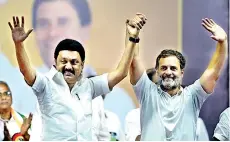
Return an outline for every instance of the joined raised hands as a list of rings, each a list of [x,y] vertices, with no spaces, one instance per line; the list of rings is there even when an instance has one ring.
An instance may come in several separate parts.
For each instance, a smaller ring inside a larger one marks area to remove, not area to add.
[[[129,35],[130,36],[135,38],[139,36],[140,29],[142,29],[142,28],[146,22],[147,20],[146,16],[140,13],[137,13],[133,19],[127,19],[126,24],[126,30]]]
[[[8,24],[12,32],[12,37],[14,42],[17,43],[23,42],[29,35],[33,30],[34,29],[31,29],[26,32],[25,33],[24,24],[24,18],[22,15],[21,20],[21,24],[18,17],[13,16],[13,27],[12,25],[9,21]]]
[[[226,40],[227,39],[227,35],[225,31],[211,19],[207,18],[203,19],[202,20],[202,25],[205,29],[211,33],[212,33],[211,38],[219,42],[222,42]]]

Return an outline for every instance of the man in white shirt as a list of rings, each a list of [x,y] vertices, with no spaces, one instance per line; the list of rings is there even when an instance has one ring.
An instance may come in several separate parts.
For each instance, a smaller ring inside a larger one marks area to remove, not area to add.
[[[18,17],[13,17],[13,25],[9,22],[9,26],[12,32],[12,36],[15,46],[17,59],[21,73],[22,73],[28,85],[31,86],[38,99],[39,104],[42,117],[42,140],[92,140],[92,100],[98,96],[109,93],[113,87],[127,76],[129,67],[133,58],[135,46],[139,41],[138,37],[140,30],[147,20],[142,14],[136,14],[135,18],[126,23],[126,33],[129,39],[126,46],[123,56],[117,68],[113,71],[107,74],[105,74],[89,79],[82,77],[82,70],[84,66],[85,56],[85,51],[83,46],[77,41],[70,39],[62,40],[57,46],[54,53],[55,64],[48,73],[44,75],[37,72],[32,68],[30,62],[23,44],[23,42],[33,30],[31,29],[27,32],[24,31],[24,18],[23,16],[20,23]]]
[[[214,131],[214,137],[213,135],[214,140],[221,141],[230,141],[230,107],[229,107],[223,111],[220,115],[220,119],[219,122],[216,127]]]
[[[129,141],[139,141],[141,137],[140,119],[140,107],[129,112],[126,117],[125,130],[126,136],[126,140]],[[197,119],[196,137],[195,141],[209,141],[208,133],[205,125],[202,119],[200,118]],[[157,83],[158,79],[156,72],[157,71],[153,68],[146,70],[146,72],[148,76],[149,79],[155,83]]]
[[[227,33],[211,19],[205,18],[207,19],[202,19],[202,26],[212,34],[211,38],[217,41],[216,51],[213,56],[208,67],[199,79],[193,84],[185,88],[181,87],[182,79],[186,62],[184,57],[180,52],[173,50],[163,50],[157,58],[156,65],[157,73],[160,79],[159,84],[156,84],[149,80],[144,68],[141,63],[137,53],[135,54],[130,69],[130,81],[134,88],[137,97],[141,105],[141,140],[151,140],[166,141],[181,140],[185,141],[188,140],[192,141],[196,139],[196,125],[200,109],[203,103],[209,95],[213,92],[215,85],[227,56]]]

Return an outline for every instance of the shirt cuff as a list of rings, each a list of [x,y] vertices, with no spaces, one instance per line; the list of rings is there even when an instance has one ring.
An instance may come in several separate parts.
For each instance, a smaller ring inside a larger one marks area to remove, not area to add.
[[[32,89],[36,91],[36,92],[40,92],[42,90],[40,89],[44,87],[43,77],[40,73],[36,71],[36,76],[34,84],[32,85]]]
[[[108,80],[108,73],[104,74],[102,76],[102,83],[105,83],[102,85],[106,87],[102,87],[103,91],[104,95],[105,94],[111,93],[109,92],[113,90],[110,90]]]
[[[200,91],[200,93],[204,95],[209,95],[213,93],[209,93],[205,92],[205,91],[202,86],[200,82],[200,79],[199,79],[195,81],[195,86],[197,86],[197,87]]]

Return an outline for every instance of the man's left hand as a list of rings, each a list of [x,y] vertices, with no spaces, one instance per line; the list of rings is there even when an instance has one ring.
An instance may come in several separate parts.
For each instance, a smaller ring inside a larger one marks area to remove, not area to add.
[[[205,18],[206,19],[202,19],[202,26],[207,30],[212,33],[211,38],[219,42],[222,42],[226,40],[227,39],[227,35],[225,31],[211,19]]]

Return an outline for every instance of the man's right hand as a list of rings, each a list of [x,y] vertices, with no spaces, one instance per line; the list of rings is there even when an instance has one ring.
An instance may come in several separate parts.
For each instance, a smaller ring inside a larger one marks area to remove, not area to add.
[[[12,25],[9,21],[8,23],[10,28],[12,32],[12,36],[13,40],[15,43],[15,44],[23,42],[29,35],[33,30],[34,29],[31,29],[26,32],[25,33],[24,26],[24,18],[22,15],[21,22],[20,24],[19,19],[20,18],[13,16],[13,27]]]

